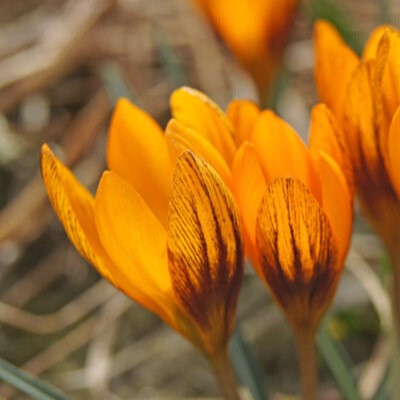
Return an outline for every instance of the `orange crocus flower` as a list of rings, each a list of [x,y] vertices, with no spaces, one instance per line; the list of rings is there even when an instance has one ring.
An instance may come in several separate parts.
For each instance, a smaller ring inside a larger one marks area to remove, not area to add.
[[[284,311],[294,330],[307,329],[314,333],[320,319],[332,300],[343,266],[349,245],[352,223],[352,201],[351,190],[343,170],[327,151],[341,159],[340,148],[333,138],[324,152],[320,149],[317,130],[330,125],[326,109],[319,105],[312,114],[312,143],[308,149],[292,128],[271,111],[265,111],[260,114],[253,128],[250,142],[245,142],[237,152],[233,165],[233,177],[235,184],[235,192],[242,215],[249,245],[251,259],[260,277],[269,287],[273,295]]]
[[[373,31],[365,46],[361,59],[348,47],[333,26],[326,22],[321,21],[315,25],[316,78],[319,95],[332,109],[339,121],[343,133],[342,138],[354,172],[356,188],[365,214],[376,230],[380,234],[392,256],[399,252],[400,222],[400,159],[398,155],[400,148],[400,32],[391,26],[382,26]]]
[[[273,0],[253,0],[249,1],[239,0],[195,0],[218,33],[235,56],[252,77],[259,91],[261,100],[265,98],[279,67],[294,13],[299,2],[298,0],[281,0],[277,3]]]
[[[51,202],[71,241],[80,253],[100,274],[128,296],[161,317],[166,323],[189,340],[212,360],[226,351],[227,342],[233,330],[237,298],[243,274],[241,232],[237,210],[229,191],[212,167],[190,151],[183,152],[176,160],[171,159],[162,130],[152,118],[126,100],[119,100],[111,124],[107,158],[110,170],[102,175],[95,198],[90,194],[55,156],[45,144],[42,149],[41,162],[43,179]]]

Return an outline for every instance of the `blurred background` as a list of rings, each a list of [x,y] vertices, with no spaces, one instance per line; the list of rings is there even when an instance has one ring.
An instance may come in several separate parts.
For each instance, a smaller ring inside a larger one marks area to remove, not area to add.
[[[0,356],[55,385],[77,399],[218,399],[218,389],[205,360],[187,343],[154,316],[119,293],[82,260],[70,243],[50,206],[41,181],[38,159],[41,144],[47,142],[76,173],[81,181],[93,191],[104,168],[108,124],[115,100],[120,96],[128,97],[165,126],[169,116],[169,98],[171,91],[182,85],[190,85],[203,91],[224,108],[233,97],[256,99],[256,91],[251,80],[237,63],[190,0],[0,0]],[[383,335],[389,316],[388,300],[376,276],[385,277],[382,245],[360,216],[356,215],[353,243],[335,302],[329,316],[328,327],[333,336],[341,340],[354,364],[361,392],[367,400],[377,388],[388,356],[387,338]],[[400,20],[400,3],[396,0],[315,0],[302,5],[296,13],[275,92],[273,107],[307,139],[309,109],[317,101],[313,79],[312,22],[319,17],[326,17],[338,25],[349,43],[359,52],[370,30],[380,23],[389,21],[398,27]],[[248,268],[239,303],[240,329],[264,378],[271,399],[284,399],[298,392],[298,374],[292,337],[281,314],[258,279]],[[327,367],[320,359],[321,399],[337,400],[342,398]],[[26,397],[0,381],[0,399],[22,399]]]

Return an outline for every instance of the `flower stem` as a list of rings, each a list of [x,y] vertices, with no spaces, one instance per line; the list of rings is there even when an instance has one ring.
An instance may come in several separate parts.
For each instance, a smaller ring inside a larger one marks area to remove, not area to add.
[[[294,329],[294,332],[299,364],[302,396],[303,400],[317,400],[317,370],[316,361],[315,338],[315,330],[300,327],[299,329]]]
[[[225,400],[241,400],[239,394],[238,389],[238,385],[234,370],[228,354],[227,349],[223,349],[223,350],[215,354],[209,356],[209,359],[214,369],[215,374]]]

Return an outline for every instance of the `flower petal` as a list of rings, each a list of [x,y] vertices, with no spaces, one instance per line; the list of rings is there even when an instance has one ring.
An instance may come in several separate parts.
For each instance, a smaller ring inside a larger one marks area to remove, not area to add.
[[[170,184],[171,169],[167,148],[161,128],[149,115],[125,99],[119,99],[110,126],[107,154],[107,160],[109,168],[117,173],[133,185],[161,221],[165,223],[167,210],[168,196]]]
[[[395,113],[393,117],[389,132],[388,141],[388,157],[386,165],[394,188],[396,190],[399,200],[400,198],[400,156],[399,158],[400,150],[400,106]]]
[[[311,115],[311,121],[309,141],[309,147],[315,149],[322,151],[332,157],[337,162],[344,174],[351,193],[354,193],[354,176],[352,167],[349,156],[346,152],[345,137],[334,116],[328,107],[324,104],[320,103],[313,107]]]
[[[204,94],[198,91],[188,87],[182,87],[173,93],[170,100],[173,117],[181,123],[201,134],[219,151],[226,161],[227,165],[230,165],[235,151],[234,134],[233,128],[230,122],[222,110]]]
[[[385,33],[389,42],[388,52],[382,82],[382,89],[385,106],[385,111],[389,120],[391,119],[397,108],[400,104],[400,32],[388,26]],[[384,53],[376,58],[385,58],[385,50],[377,49]],[[385,47],[384,38],[383,37],[379,47]]]
[[[315,24],[314,33],[314,41],[316,57],[316,66],[315,71],[317,87],[319,95],[322,101],[328,105],[341,122],[343,114],[343,103],[346,97],[348,84],[359,62],[357,55],[347,46],[334,27],[329,23],[325,21],[319,21]]]
[[[258,269],[258,260],[255,239],[257,213],[266,190],[267,184],[264,177],[259,160],[254,150],[253,144],[249,142],[245,142],[238,150],[233,161],[232,172],[234,187],[233,191],[241,213],[246,235],[246,252],[249,256],[255,268]]]
[[[303,183],[294,178],[280,178],[272,182],[268,187],[259,210],[257,221],[256,236],[264,278],[278,302],[284,310],[289,320],[293,324],[303,323],[316,325],[330,302],[334,292],[339,276],[337,250],[336,245],[329,222],[318,203]]]
[[[379,124],[383,119],[379,109],[375,106],[380,101],[375,97],[379,96],[378,83],[374,77],[376,74],[376,65],[374,59],[361,64],[355,72],[349,86],[349,90],[345,105],[345,110],[347,134],[345,135],[352,163],[357,179],[361,179],[365,182],[365,178],[370,182],[379,183],[382,175],[382,161],[380,152],[379,133]],[[358,180],[357,185],[362,184]]]
[[[173,159],[176,159],[183,151],[188,149],[191,150],[198,155],[215,169],[226,184],[230,187],[232,186],[231,172],[225,160],[213,145],[203,136],[194,130],[174,119],[171,119],[167,125],[165,135],[168,146]]]
[[[271,111],[265,111],[261,113],[253,131],[252,140],[257,153],[267,184],[276,178],[290,176],[298,179],[304,183],[319,201],[321,196],[319,179],[305,145],[297,134],[290,125],[277,116]]]
[[[232,331],[237,298],[243,272],[243,256],[238,212],[230,194],[217,174],[202,160],[189,151],[180,156],[175,170],[169,210],[168,243],[169,266],[174,292],[182,306],[197,323],[202,331],[208,333],[208,338],[212,337],[212,343],[226,341]]]
[[[352,229],[353,209],[352,195],[347,184],[345,176],[336,161],[327,154],[323,152],[312,151],[311,154],[317,169],[320,175],[322,194],[322,207],[327,217],[332,229],[332,233],[336,240],[338,251],[340,268],[343,264],[349,247]]]
[[[234,127],[235,131],[235,135],[236,145],[239,146],[245,141],[250,139],[255,123],[260,113],[260,109],[254,102],[246,100],[235,100],[230,102],[227,109],[227,114]]]
[[[377,27],[376,27],[371,33],[366,43],[365,44],[362,55],[362,59],[365,60],[376,59],[377,55],[378,48],[382,39],[382,38],[387,30],[387,25],[382,25]]]
[[[100,181],[95,201],[96,213],[96,226],[103,245],[113,262],[118,268],[120,275],[124,278],[123,287],[125,292],[132,298],[144,306],[157,313],[169,323],[170,319],[167,315],[173,310],[172,290],[168,270],[166,248],[166,233],[164,228],[145,202],[129,183],[114,172],[105,172]]]
[[[91,264],[97,268],[102,275],[115,284],[113,277],[109,269],[110,267],[108,258],[104,251],[96,230],[94,212],[94,199],[90,192],[80,184],[68,168],[63,165],[55,156],[46,144],[42,146],[41,155],[41,168],[43,179],[50,201],[68,236],[80,254]]]

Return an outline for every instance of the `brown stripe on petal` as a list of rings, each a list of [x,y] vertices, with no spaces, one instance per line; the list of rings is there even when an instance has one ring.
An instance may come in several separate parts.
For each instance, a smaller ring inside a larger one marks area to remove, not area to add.
[[[215,333],[215,328],[226,339],[232,329],[237,298],[243,272],[242,264],[243,256],[238,213],[235,205],[229,192],[217,174],[205,162],[190,152],[185,152],[179,157],[174,175],[172,192],[169,205],[168,224],[168,246],[169,266],[174,292],[182,306],[199,325],[204,332],[210,330]]]
[[[275,297],[286,313],[289,320],[296,323],[311,322],[318,322],[323,312],[329,304],[335,289],[340,270],[337,265],[338,260],[336,244],[327,218],[318,203],[303,183],[293,178],[281,178],[272,182],[268,187],[260,206],[256,224],[256,240],[263,276]]]

